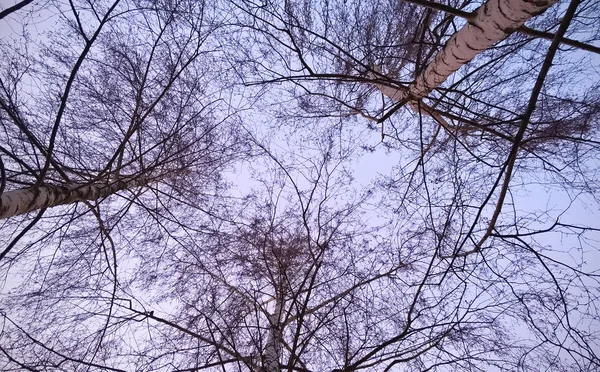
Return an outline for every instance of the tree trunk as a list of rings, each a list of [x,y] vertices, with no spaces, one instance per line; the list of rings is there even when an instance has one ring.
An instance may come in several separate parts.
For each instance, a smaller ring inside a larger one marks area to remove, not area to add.
[[[470,21],[450,38],[442,50],[437,54],[435,58],[422,72],[408,88],[398,89],[377,85],[383,94],[398,102],[405,99],[416,100],[423,98],[440,85],[453,73],[470,61],[478,54],[486,50],[512,33],[532,17],[540,14],[556,2],[556,0],[489,0],[475,11],[471,21]]]
[[[281,347],[281,318],[283,310],[283,299],[278,296],[276,300],[275,309],[269,320],[270,324],[268,337],[265,348],[264,355],[264,366],[263,370],[266,372],[280,372],[279,363],[279,358]]]
[[[466,19],[467,21],[471,21],[476,13],[464,11],[432,0],[402,0],[405,2],[429,8],[430,9],[441,11],[454,16]],[[559,43],[598,54],[600,54],[600,47],[562,36]],[[541,38],[552,41],[555,37],[555,34],[551,32],[542,31],[530,28],[522,25],[516,32],[536,38]]]
[[[136,187],[146,186],[150,180],[148,177],[139,176],[141,177],[126,177],[119,180],[114,180],[109,182],[103,181],[87,184],[46,185],[36,188],[29,188],[14,190],[3,193],[0,197],[0,219],[8,218],[14,216],[45,208],[74,203],[87,200],[95,200],[106,197],[119,191]]]

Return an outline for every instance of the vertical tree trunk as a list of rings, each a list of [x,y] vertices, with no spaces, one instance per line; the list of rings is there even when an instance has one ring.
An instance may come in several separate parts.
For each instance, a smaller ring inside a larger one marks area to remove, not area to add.
[[[269,332],[264,353],[264,372],[280,372],[279,363],[281,344],[281,318],[283,310],[283,299],[278,296],[276,300],[275,309],[269,320],[270,324]]]
[[[423,98],[440,85],[453,73],[470,61],[478,54],[486,50],[513,32],[534,16],[539,15],[556,2],[556,0],[489,0],[475,11],[471,20],[448,40],[444,47],[408,88],[398,89],[377,85],[383,94],[397,101],[405,99],[416,100]]]
[[[14,190],[3,193],[0,197],[0,219],[7,218],[32,211],[41,209],[88,200],[95,200],[106,197],[119,191],[136,187],[146,186],[150,180],[148,177],[139,176],[119,179],[108,182],[106,180],[88,184],[47,185],[36,188],[29,188]]]

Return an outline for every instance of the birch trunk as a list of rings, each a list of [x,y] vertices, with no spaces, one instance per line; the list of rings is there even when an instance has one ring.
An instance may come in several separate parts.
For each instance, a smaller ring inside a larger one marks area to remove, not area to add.
[[[281,298],[277,298],[274,312],[269,319],[270,325],[268,337],[265,348],[264,354],[264,372],[280,372],[279,363],[279,356],[281,348],[281,319],[283,308],[283,301]]]
[[[150,180],[148,177],[130,177],[108,182],[99,182],[88,184],[47,185],[36,188],[29,188],[14,190],[3,193],[0,197],[0,219],[7,218],[41,209],[88,200],[95,200],[106,197],[119,191],[136,187],[146,186]]]
[[[478,54],[486,50],[509,35],[524,24],[528,20],[534,16],[539,15],[556,2],[556,0],[489,0],[475,11],[471,20],[448,40],[444,47],[408,88],[398,89],[377,85],[383,94],[398,102],[405,99],[416,100],[423,98],[440,85],[453,73],[470,61]]]

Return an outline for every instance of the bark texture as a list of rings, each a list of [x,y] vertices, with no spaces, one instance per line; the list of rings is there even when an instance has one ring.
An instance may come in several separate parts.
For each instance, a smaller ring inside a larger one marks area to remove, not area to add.
[[[405,99],[417,100],[426,96],[434,89],[444,82],[448,77],[462,66],[470,61],[478,54],[486,50],[509,35],[520,27],[531,18],[542,13],[557,1],[555,0],[489,0],[475,11],[471,20],[448,40],[445,46],[407,89],[398,89],[377,85],[383,94],[397,101],[401,101]]]
[[[107,182],[98,182],[86,184],[47,185],[36,188],[29,188],[14,190],[3,193],[0,197],[0,219],[7,218],[41,209],[88,200],[95,200],[106,197],[119,191],[131,188],[143,186],[147,185],[150,180],[146,177],[131,177]]]
[[[281,320],[283,309],[283,298],[277,298],[274,314],[271,315],[269,331],[268,337],[263,355],[264,359],[264,372],[278,372],[282,370],[279,367],[279,358],[281,347],[282,332],[281,327]]]

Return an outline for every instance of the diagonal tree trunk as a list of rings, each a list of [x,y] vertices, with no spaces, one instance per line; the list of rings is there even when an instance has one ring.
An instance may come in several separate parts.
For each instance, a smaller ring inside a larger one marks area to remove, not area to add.
[[[143,176],[135,177],[124,177],[118,180],[113,180],[109,181],[105,180],[87,184],[78,184],[74,183],[59,185],[48,185],[14,190],[3,193],[0,197],[0,219],[7,218],[45,208],[89,200],[97,200],[108,196],[122,190],[145,186],[154,179]]]
[[[27,5],[31,3],[33,0],[23,0],[12,6],[8,7],[0,12],[0,20],[14,12],[17,11]]]
[[[475,11],[471,20],[462,28],[450,38],[444,47],[408,88],[400,88],[396,89],[378,84],[378,88],[387,96],[396,101],[408,100],[417,100],[426,96],[445,81],[448,77],[462,66],[470,61],[478,54],[486,50],[509,35],[524,24],[528,20],[534,16],[539,15],[556,2],[556,0],[489,0]]]
[[[475,12],[468,12],[437,2],[430,0],[403,0],[403,1],[435,10],[438,10],[457,17],[463,18],[470,22],[473,19]],[[561,36],[560,43],[568,46],[599,54],[600,54],[600,47],[587,43]],[[551,32],[542,31],[530,28],[522,25],[516,32],[536,38],[541,38],[552,41],[555,37],[555,34]]]

